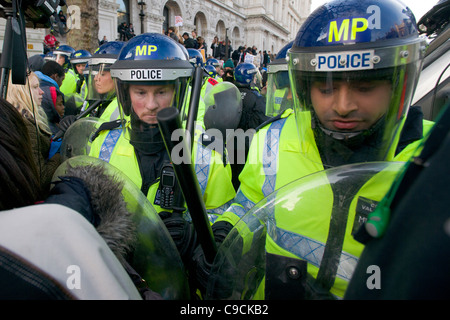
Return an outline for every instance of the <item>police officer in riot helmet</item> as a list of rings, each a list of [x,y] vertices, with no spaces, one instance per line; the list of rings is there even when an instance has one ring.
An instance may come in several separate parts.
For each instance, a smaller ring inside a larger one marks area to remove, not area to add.
[[[409,106],[418,79],[426,43],[418,35],[414,16],[410,10],[399,1],[361,0],[336,0],[323,5],[314,11],[302,25],[290,49],[287,53],[289,74],[294,105],[293,110],[285,112],[269,121],[257,131],[247,156],[255,161],[246,164],[240,175],[240,187],[233,205],[213,224],[215,239],[225,239],[231,229],[248,212],[270,194],[296,180],[331,167],[370,161],[408,161],[434,123],[423,120],[420,109]],[[312,227],[318,217],[324,217],[329,213],[318,210],[309,218],[311,223],[300,221],[284,216],[289,234],[306,235],[312,230],[327,230],[330,223],[329,218],[325,218],[326,225]],[[334,295],[343,297],[347,282],[335,275],[327,288]],[[201,279],[207,278],[208,266],[197,256],[197,269]],[[342,251],[353,250],[346,245],[355,243],[347,229]],[[384,186],[374,185],[374,192],[383,193]],[[302,257],[308,264],[307,273],[311,277],[309,259]],[[277,170],[266,170],[273,165]],[[278,255],[284,255],[280,249]],[[358,256],[357,250],[352,255]]]
[[[121,170],[140,188],[157,212],[170,211],[175,206],[165,188],[165,173],[170,171],[170,160],[157,121],[158,112],[166,108],[177,108],[183,115],[188,104],[186,99],[194,69],[188,58],[187,51],[170,38],[158,33],[147,33],[137,36],[127,42],[120,52],[115,63],[109,69],[114,80],[119,104],[120,120],[106,123],[108,127],[101,131],[92,143],[89,154],[108,162]],[[215,209],[232,200],[235,194],[231,181],[231,169],[223,164],[221,155],[195,142],[192,148],[192,160],[198,169],[198,178],[204,191],[203,199],[208,213],[215,215]],[[195,160],[202,155],[211,160],[199,162]],[[174,184],[171,190],[175,192],[178,184]],[[216,188],[221,188],[221,193],[213,192]],[[182,226],[185,220],[180,217]]]
[[[241,95],[243,102],[243,112],[239,126],[242,130],[254,129],[268,119],[265,115],[265,99],[258,91],[252,88],[254,84],[255,78],[258,71],[257,67],[251,63],[241,63],[235,68],[234,75],[234,83],[238,88],[241,93]]]
[[[111,77],[110,67],[116,60],[121,50],[125,43],[121,41],[110,41],[97,48],[89,61],[89,73],[87,83],[87,99],[90,104],[97,101],[101,101],[100,105],[91,114],[95,116],[110,121],[117,120],[119,117],[118,106],[113,77]]]
[[[92,56],[90,52],[86,50],[81,49],[74,52],[71,56],[71,63],[77,77],[76,93],[80,93],[85,80],[84,75],[83,73],[89,60]]]
[[[332,2],[336,9],[332,11],[328,6],[323,6],[310,16],[308,29],[301,28],[288,55],[293,88],[298,128],[301,140],[307,138],[307,128],[312,127],[316,143],[325,166],[336,166],[348,163],[379,160],[390,160],[411,140],[422,138],[422,131],[415,138],[405,131],[411,127],[422,128],[421,115],[415,116],[421,110],[408,108],[419,74],[425,44],[418,36],[414,17],[411,11],[403,8],[401,3],[393,1],[388,4],[382,1],[367,1],[356,6],[353,2],[346,3]],[[417,123],[404,126],[409,111],[415,114],[407,119]],[[401,129],[405,127],[403,139],[399,141]],[[355,16],[355,7],[361,15]],[[332,14],[331,18],[326,15],[327,11]]]
[[[116,62],[110,67],[117,91],[121,121],[114,127],[101,132],[91,145],[90,155],[105,160],[126,174],[140,189],[161,216],[175,242],[182,258],[190,256],[189,252],[196,237],[191,231],[193,226],[185,219],[183,208],[184,202],[175,202],[182,195],[177,182],[168,184],[167,178],[174,178],[171,162],[158,126],[157,117],[158,112],[166,108],[177,108],[183,115],[188,104],[185,98],[189,89],[189,85],[194,69],[188,58],[187,51],[170,38],[158,33],[146,33],[133,38],[122,48]],[[211,219],[222,213],[236,194],[231,181],[231,169],[222,163],[222,155],[194,140],[192,148],[192,160],[195,165],[197,178],[203,191],[203,201]]]
[[[282,48],[277,54],[276,59],[270,62],[267,68],[266,102],[266,115],[270,117],[274,117],[282,113],[287,109],[293,108],[293,100],[288,71],[287,54],[288,50],[292,47],[293,41],[291,41]]]
[[[250,132],[256,129],[263,123],[269,119],[269,117],[265,115],[266,103],[266,99],[255,89],[253,87],[256,75],[258,71],[257,67],[252,63],[243,62],[237,66],[234,71],[234,83],[240,91],[242,100],[242,111],[240,121],[237,128],[241,129],[245,132]],[[233,183],[237,191],[239,184],[238,178],[246,161],[238,160],[237,154],[237,150],[230,150],[230,156],[232,159]],[[246,138],[244,154],[246,155],[249,147],[249,140]],[[234,146],[238,145],[236,137]]]

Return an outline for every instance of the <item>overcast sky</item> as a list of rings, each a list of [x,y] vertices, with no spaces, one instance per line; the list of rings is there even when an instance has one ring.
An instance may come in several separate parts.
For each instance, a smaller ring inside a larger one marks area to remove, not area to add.
[[[428,11],[436,4],[438,3],[438,0],[402,0],[403,3],[410,7],[417,21]],[[325,0],[312,0],[311,8],[313,12],[313,10],[325,2],[328,2]]]

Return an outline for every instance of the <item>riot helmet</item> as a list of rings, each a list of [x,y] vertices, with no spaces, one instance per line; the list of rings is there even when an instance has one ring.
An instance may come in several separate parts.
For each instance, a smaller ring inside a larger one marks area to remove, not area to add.
[[[235,84],[239,87],[249,87],[252,83],[258,71],[257,67],[254,64],[245,62],[240,64],[235,68],[234,73]]]
[[[156,115],[163,107],[175,107],[181,110],[183,106],[191,77],[193,73],[193,67],[185,50],[171,38],[158,33],[146,33],[134,37],[123,47],[116,61],[111,67],[111,74],[115,82],[120,111],[126,138],[130,139],[131,144],[142,151],[149,152],[157,151],[164,147],[158,126]]]
[[[53,58],[56,61],[66,69],[71,67],[70,60],[70,59],[72,55],[75,51],[75,49],[68,45],[60,45],[52,52]]]
[[[337,0],[325,4],[315,10],[302,25],[288,53],[288,66],[293,93],[295,114],[300,138],[301,152],[307,155],[317,154],[317,148],[321,157],[320,161],[327,167],[356,162],[392,160],[420,72],[425,45],[424,39],[419,37],[414,16],[410,9],[397,0],[382,1],[378,0]]]
[[[290,87],[287,59],[287,52],[292,47],[293,41],[291,41],[280,50],[274,60],[267,66],[267,71],[266,116],[273,117],[281,113],[285,110],[293,107],[292,94]]]
[[[217,84],[212,87],[205,96],[204,103],[205,101],[205,113],[203,121],[206,130],[213,129],[219,130],[220,134],[212,132],[210,134],[217,137],[220,136],[223,141],[226,142],[229,135],[234,133],[234,132],[238,127],[242,114],[242,98],[239,90],[233,83],[225,81]]]
[[[115,62],[124,44],[122,41],[110,41],[97,48],[88,63],[89,69],[89,75],[87,81],[88,88],[87,99],[89,101],[112,101],[116,96],[114,81],[111,76],[110,69],[111,65]]]
[[[82,76],[87,63],[92,56],[90,52],[82,49],[83,50],[78,50],[74,52],[71,56],[70,61],[73,67],[75,72],[79,75]]]
[[[210,65],[206,65],[204,68],[209,77],[215,78],[215,77],[217,74],[216,68],[214,66]]]
[[[198,49],[187,48],[188,53],[189,57],[189,60],[194,67],[201,66],[199,67],[204,67],[203,56]]]
[[[48,61],[52,60],[55,61],[55,57],[53,56],[53,52],[50,52],[46,53],[44,57],[44,61]]]
[[[220,67],[221,65],[218,59],[213,58],[209,58],[206,62],[205,64],[207,65],[211,65],[216,68],[216,67]]]

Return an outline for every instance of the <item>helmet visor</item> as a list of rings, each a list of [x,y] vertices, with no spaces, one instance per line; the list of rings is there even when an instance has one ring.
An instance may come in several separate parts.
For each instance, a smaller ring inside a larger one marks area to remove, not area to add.
[[[185,91],[187,87],[181,83],[183,80],[142,82],[134,82],[124,81],[116,78],[115,82],[119,104],[120,115],[123,125],[125,138],[129,140],[131,144],[147,153],[156,152],[165,147],[159,129],[157,119],[157,113],[161,110],[168,107],[175,107],[180,108],[184,103]]]
[[[266,106],[266,116],[273,117],[283,113],[286,109],[293,108],[292,92],[290,88],[289,76],[286,65],[286,70],[280,71],[273,73],[268,73],[267,81]]]
[[[355,51],[351,52],[337,52],[329,54],[316,54],[307,66],[300,61],[306,55],[292,54],[289,64],[289,69],[294,95],[294,106],[302,153],[309,155],[320,154],[320,160],[326,167],[359,162],[389,160],[393,159],[396,148],[416,82],[421,61],[417,56],[386,62],[381,59],[385,64],[378,68],[371,64],[378,60],[363,60],[365,53]],[[388,52],[395,56],[401,56],[401,47],[395,47]],[[365,69],[351,67],[368,62],[372,66]],[[323,71],[317,71],[318,64],[322,64]],[[379,59],[380,55],[372,52],[372,56]],[[389,51],[384,48],[383,55]]]
[[[70,59],[68,54],[60,52],[53,52],[53,55],[51,60],[53,60],[55,61],[62,66],[64,66],[69,63],[69,61]]]
[[[110,64],[101,64],[93,65],[89,64],[89,72],[87,84],[88,88],[87,100],[92,101],[96,101],[100,100],[105,101],[109,101],[113,100],[116,95],[115,92],[115,87],[113,78],[111,77],[110,68]]]

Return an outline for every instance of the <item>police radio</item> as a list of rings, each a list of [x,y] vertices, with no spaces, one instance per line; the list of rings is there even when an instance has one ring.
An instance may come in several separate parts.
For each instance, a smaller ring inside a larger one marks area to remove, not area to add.
[[[178,184],[173,166],[170,164],[166,164],[161,169],[159,189],[160,193],[160,208],[167,209],[177,211],[181,211],[181,212],[185,210],[183,196],[179,187]]]

